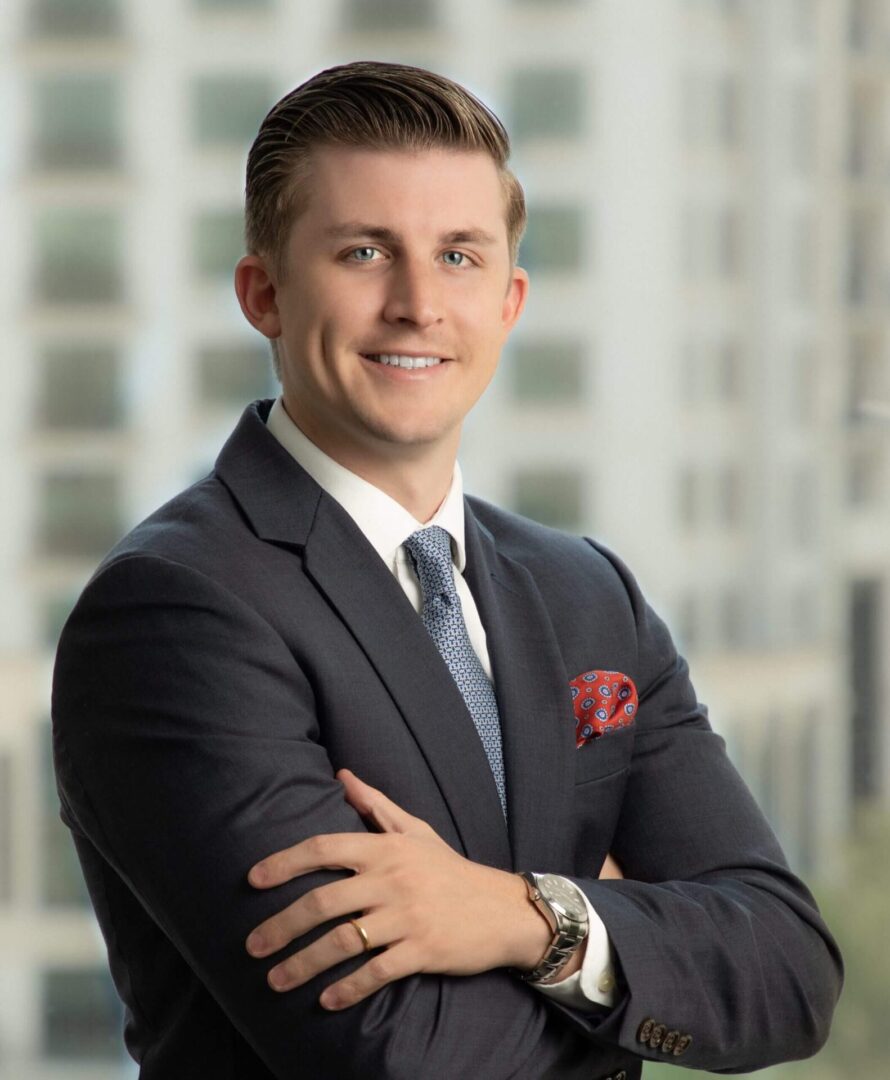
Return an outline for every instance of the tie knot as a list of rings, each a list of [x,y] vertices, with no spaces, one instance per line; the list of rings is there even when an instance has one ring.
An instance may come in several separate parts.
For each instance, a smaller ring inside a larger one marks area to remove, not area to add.
[[[404,541],[404,546],[413,559],[424,596],[429,597],[439,594],[449,598],[455,592],[450,537],[448,532],[440,526],[430,526],[415,532]]]

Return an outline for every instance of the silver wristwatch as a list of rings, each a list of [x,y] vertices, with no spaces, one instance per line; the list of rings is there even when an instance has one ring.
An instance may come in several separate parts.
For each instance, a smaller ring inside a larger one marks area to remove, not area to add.
[[[544,984],[552,982],[587,936],[588,930],[588,913],[583,894],[575,884],[564,877],[547,873],[542,874],[526,871],[518,875],[525,881],[529,898],[547,921],[553,932],[553,937],[547,950],[538,965],[530,972],[519,972],[524,981]]]

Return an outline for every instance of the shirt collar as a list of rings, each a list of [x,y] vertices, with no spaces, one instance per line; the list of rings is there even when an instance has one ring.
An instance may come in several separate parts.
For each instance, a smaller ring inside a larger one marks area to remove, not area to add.
[[[452,550],[457,570],[463,574],[466,560],[462,475],[459,463],[455,460],[451,485],[445,498],[432,518],[426,523],[420,522],[392,497],[334,460],[309,439],[288,415],[280,395],[273,404],[266,425],[270,432],[317,483],[346,510],[389,568],[394,572],[397,561],[404,560],[406,553],[401,546],[412,533],[425,526],[438,525],[445,529],[452,538]]]

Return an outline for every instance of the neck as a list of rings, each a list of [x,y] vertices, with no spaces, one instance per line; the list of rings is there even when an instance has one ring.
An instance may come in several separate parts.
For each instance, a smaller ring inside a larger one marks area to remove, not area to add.
[[[320,449],[339,464],[390,496],[422,524],[427,523],[436,513],[450,490],[460,435],[459,428],[449,439],[439,443],[402,445],[390,443],[358,446],[338,439],[324,429],[317,429],[308,419],[298,415],[292,405],[284,401],[285,410],[298,428]]]

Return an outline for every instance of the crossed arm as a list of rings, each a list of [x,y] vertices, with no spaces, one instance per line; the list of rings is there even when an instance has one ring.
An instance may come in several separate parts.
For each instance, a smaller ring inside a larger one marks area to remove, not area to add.
[[[247,938],[246,948],[253,957],[267,957],[329,920],[364,911],[360,922],[373,946],[387,949],[323,991],[319,999],[322,1007],[333,1009],[351,1007],[393,980],[419,973],[471,975],[499,967],[533,970],[552,938],[548,924],[529,902],[525,886],[517,875],[469,861],[449,847],[426,822],[412,815],[345,768],[337,773],[347,800],[377,833],[318,835],[267,857],[250,869],[248,880],[257,888],[270,888],[323,867],[353,870],[355,876],[314,889],[258,926]],[[367,950],[357,930],[349,923],[341,923],[268,971],[268,982],[274,990],[287,992],[347,959]],[[572,974],[583,962],[586,940],[563,970],[562,979]],[[600,877],[622,877],[616,863],[608,857]]]

